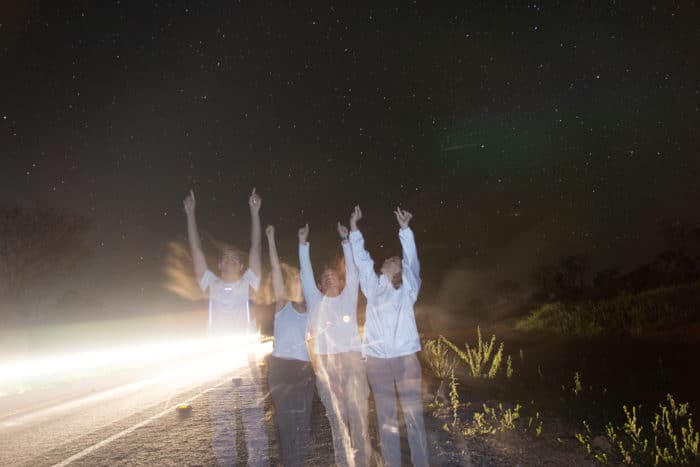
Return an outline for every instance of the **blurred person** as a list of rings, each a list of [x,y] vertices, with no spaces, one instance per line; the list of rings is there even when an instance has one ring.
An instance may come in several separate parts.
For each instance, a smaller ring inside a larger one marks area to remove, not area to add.
[[[337,230],[341,238],[345,264],[345,284],[343,288],[339,272],[332,268],[325,268],[317,285],[315,281],[309,253],[310,247],[308,240],[309,228],[308,223],[298,231],[299,255],[302,287],[309,312],[307,328],[310,340],[310,351],[316,374],[317,389],[331,426],[336,466],[369,466],[371,451],[367,420],[369,388],[361,355],[361,339],[357,323],[358,277],[348,238],[348,228],[338,223]]]
[[[208,268],[202,248],[197,226],[195,210],[196,206],[195,194],[191,189],[183,203],[187,218],[188,237],[193,260],[196,278],[202,290],[209,293],[208,331],[213,334],[233,333],[251,336],[257,332],[255,317],[251,313],[249,301],[249,289],[257,290],[260,284],[261,264],[261,232],[259,211],[261,206],[261,199],[254,188],[248,200],[251,214],[251,246],[249,254],[249,267],[244,271],[243,256],[239,250],[228,246],[221,249],[218,264],[218,276]]]
[[[360,288],[367,299],[363,344],[363,353],[366,358],[366,371],[375,401],[382,456],[386,466],[401,466],[401,458],[396,395],[397,391],[405,422],[413,465],[419,467],[428,465],[427,441],[424,425],[421,389],[422,385],[422,371],[416,353],[422,349],[415,321],[414,306],[421,286],[420,267],[413,233],[409,226],[412,214],[398,207],[394,213],[400,228],[399,237],[403,252],[403,259],[396,256],[386,259],[382,265],[379,276],[375,273],[373,260],[365,249],[363,237],[356,224],[363,216],[360,206],[355,206],[350,219],[350,240],[355,263],[359,271]]]
[[[202,248],[195,215],[196,199],[192,189],[183,202],[186,214],[188,237],[193,259],[196,278],[203,291],[208,291],[209,297],[208,329],[209,335],[231,335],[232,339],[240,338],[245,345],[257,342],[258,334],[255,317],[250,310],[250,289],[257,290],[260,284],[261,264],[261,233],[260,218],[261,198],[253,188],[248,200],[251,219],[251,245],[249,253],[249,266],[245,270],[241,251],[230,247],[223,248],[218,259],[218,276],[208,268]],[[249,372],[245,378],[235,379],[235,383],[245,385],[252,396],[241,400],[240,410],[243,422],[249,465],[269,465],[268,440],[264,428],[264,412],[260,373],[256,353],[248,351]],[[238,455],[235,422],[235,388],[232,384],[213,391],[209,395],[209,408],[212,425],[212,447],[219,463],[228,465],[238,463]]]
[[[279,437],[281,464],[287,467],[305,466],[307,450],[310,439],[311,409],[314,389],[314,375],[307,346],[306,337],[307,319],[306,304],[300,294],[299,278],[287,278],[288,295],[285,290],[285,284],[276,246],[274,226],[268,225],[265,231],[268,241],[272,284],[275,302],[273,351],[269,359],[268,370],[268,383],[272,400],[274,405]]]

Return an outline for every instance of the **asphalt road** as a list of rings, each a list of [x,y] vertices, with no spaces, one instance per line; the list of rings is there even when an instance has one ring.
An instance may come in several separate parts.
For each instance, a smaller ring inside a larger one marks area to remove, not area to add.
[[[211,402],[233,408],[234,423],[242,405],[251,399],[251,394],[264,394],[264,369],[245,360],[228,359],[229,350],[221,350],[217,356],[208,349],[204,352],[188,354],[173,361],[164,361],[117,369],[109,374],[77,378],[27,392],[0,397],[0,465],[139,465],[208,465],[217,463],[217,455],[212,448],[212,427],[221,417],[210,412]],[[262,412],[260,432],[272,438],[269,445],[274,447],[274,428],[268,411]],[[193,408],[187,417],[178,414],[175,407],[182,402],[188,402]],[[244,461],[246,453],[244,448],[234,455]],[[276,455],[271,449],[263,455],[273,459]],[[221,361],[231,362],[227,367]],[[250,368],[256,369],[254,376]]]
[[[246,358],[235,360],[227,349],[218,353],[207,350],[163,361],[110,371],[17,394],[0,396],[0,465],[42,466],[71,465],[97,466],[106,465],[279,465],[279,455],[273,408],[267,390],[264,356],[259,353],[257,362]],[[306,465],[332,466],[334,459],[330,429],[323,407],[315,395],[312,413],[312,437]],[[463,449],[448,448],[440,422],[427,416],[426,427],[432,452],[431,465],[469,465],[463,455],[454,456]],[[378,446],[372,403],[370,403],[370,431],[375,452]],[[243,423],[244,414],[256,401],[260,402],[255,420]],[[187,415],[179,414],[175,407],[184,402],[193,407]],[[251,454],[248,450],[252,438],[265,448]],[[402,454],[406,463],[410,455],[406,441],[402,435]],[[214,440],[222,435],[222,424],[227,442],[217,444]]]

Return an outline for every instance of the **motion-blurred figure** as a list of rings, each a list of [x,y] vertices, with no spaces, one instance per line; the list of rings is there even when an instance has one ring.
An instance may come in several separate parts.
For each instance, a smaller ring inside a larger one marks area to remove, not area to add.
[[[286,467],[295,467],[305,465],[310,436],[311,410],[314,387],[314,375],[307,348],[306,337],[307,319],[306,304],[300,296],[299,278],[286,278],[291,293],[285,293],[285,284],[275,242],[275,228],[269,225],[265,230],[268,241],[273,291],[275,296],[274,341],[272,354],[269,359],[268,372],[268,383],[272,400],[274,404],[279,437],[281,463]]]
[[[415,321],[414,309],[421,283],[419,262],[413,233],[408,224],[413,215],[398,208],[394,213],[400,226],[399,235],[404,258],[392,257],[383,262],[379,276],[375,273],[373,260],[365,249],[363,237],[356,224],[363,217],[360,208],[356,205],[350,219],[350,240],[355,261],[359,271],[360,286],[367,299],[366,319],[364,330],[363,352],[366,357],[366,369],[376,406],[382,456],[387,466],[401,466],[401,458],[396,395],[397,390],[406,426],[413,466],[428,466],[427,443],[423,417],[421,392],[422,376],[420,364],[416,355],[421,348]]]
[[[244,270],[242,255],[238,250],[229,247],[222,249],[218,264],[219,275],[214,274],[207,266],[197,227],[195,212],[196,203],[194,192],[190,191],[183,203],[187,218],[188,235],[197,279],[202,290],[209,292],[208,332],[212,335],[232,334],[234,339],[239,339],[245,346],[255,341],[258,335],[255,317],[251,313],[249,302],[249,288],[257,290],[260,284],[261,264],[261,236],[260,215],[261,199],[254,188],[248,200],[251,218],[251,246],[249,256],[249,267]],[[241,412],[245,434],[249,465],[265,465],[269,463],[267,434],[264,429],[264,411],[260,372],[256,356],[249,353],[249,376],[238,381],[254,397],[241,400]],[[235,386],[224,386],[210,393],[209,406],[212,425],[212,446],[219,463],[228,465],[237,463],[238,455],[235,422]]]
[[[337,270],[325,268],[317,287],[310,259],[308,237],[309,229],[308,224],[299,230],[299,252],[302,287],[309,311],[308,330],[310,336],[312,357],[315,361],[317,387],[320,398],[325,407],[332,431],[336,466],[368,466],[371,452],[367,420],[369,389],[361,353],[361,340],[357,324],[358,277],[348,239],[348,229],[338,223],[338,232],[341,238],[346,270],[346,283],[343,289]]]

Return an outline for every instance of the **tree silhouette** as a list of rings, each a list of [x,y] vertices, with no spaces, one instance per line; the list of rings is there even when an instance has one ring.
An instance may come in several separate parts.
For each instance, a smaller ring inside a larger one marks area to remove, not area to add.
[[[571,300],[580,299],[585,293],[588,286],[586,278],[590,262],[587,256],[581,255],[570,255],[561,259],[556,263],[544,264],[539,267],[535,273],[535,281],[537,289],[536,295],[539,299],[550,300]]]

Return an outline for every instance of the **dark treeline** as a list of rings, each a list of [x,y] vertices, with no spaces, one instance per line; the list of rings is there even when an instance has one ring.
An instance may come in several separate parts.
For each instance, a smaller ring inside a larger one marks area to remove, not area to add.
[[[683,224],[668,224],[661,228],[660,233],[664,239],[665,248],[650,261],[644,263],[629,271],[622,271],[616,267],[591,273],[589,257],[582,255],[568,255],[557,262],[540,266],[534,274],[535,292],[533,297],[536,302],[596,300],[610,298],[621,293],[634,293],[658,287],[691,282],[700,278],[700,227]]]

